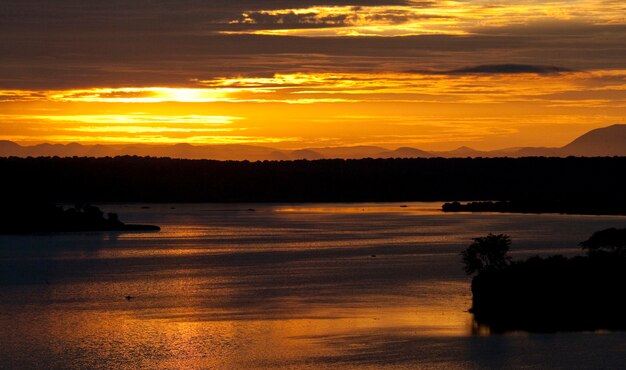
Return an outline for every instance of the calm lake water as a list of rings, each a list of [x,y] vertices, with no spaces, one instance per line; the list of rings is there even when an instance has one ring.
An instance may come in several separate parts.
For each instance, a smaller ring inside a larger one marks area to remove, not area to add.
[[[480,335],[472,334],[470,279],[463,274],[459,254],[475,237],[504,232],[512,236],[514,259],[536,254],[579,254],[578,244],[593,232],[608,227],[626,227],[626,217],[592,216],[483,214],[442,214],[439,203],[365,204],[233,204],[155,205],[129,204],[101,206],[104,211],[118,212],[123,221],[161,225],[161,233],[69,233],[22,236],[0,236],[0,368],[110,369],[199,368],[237,369],[242,368],[372,368],[476,369],[489,368],[562,368],[567,369],[626,368],[626,333],[591,333]]]

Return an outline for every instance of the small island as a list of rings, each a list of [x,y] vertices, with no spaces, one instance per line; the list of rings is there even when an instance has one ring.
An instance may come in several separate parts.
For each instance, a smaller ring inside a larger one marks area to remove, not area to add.
[[[477,332],[486,329],[492,333],[516,331],[543,332],[616,330],[626,330],[626,301],[623,296],[626,291],[626,229],[613,229],[598,231],[580,245],[587,255],[569,258],[559,255],[544,257],[535,256],[523,261],[512,261],[507,255],[511,242],[507,235],[489,235],[476,239],[462,254],[466,274],[476,274],[471,282],[472,297],[472,307],[470,311],[473,315]]]
[[[0,234],[16,234],[50,232],[73,232],[96,231],[159,231],[160,227],[154,225],[126,224],[120,221],[117,214],[113,213],[104,214],[99,208],[91,205],[77,205],[66,209],[62,206],[49,204],[41,205],[24,204],[6,206],[0,217]]]

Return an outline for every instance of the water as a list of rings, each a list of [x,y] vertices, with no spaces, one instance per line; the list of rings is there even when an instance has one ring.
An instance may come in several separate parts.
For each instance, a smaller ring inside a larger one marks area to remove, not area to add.
[[[522,368],[622,368],[626,352],[626,333],[593,333],[472,335],[469,280],[463,273],[459,254],[474,238],[491,232],[511,234],[514,259],[536,254],[580,254],[577,244],[595,231],[609,227],[625,227],[626,217],[596,216],[479,214],[442,214],[439,203],[380,204],[154,205],[106,205],[102,210],[118,212],[125,222],[150,223],[162,226],[160,233],[75,233],[0,237],[0,368],[48,368],[69,369],[104,368],[220,368],[414,368],[439,369]]]

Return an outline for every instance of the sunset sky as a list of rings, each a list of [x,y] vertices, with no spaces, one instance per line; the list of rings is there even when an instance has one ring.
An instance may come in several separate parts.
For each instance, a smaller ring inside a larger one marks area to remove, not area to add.
[[[410,146],[428,150],[446,150],[465,145],[484,150],[522,146],[561,146],[590,129],[626,122],[626,3],[620,0],[518,1],[462,0],[274,0],[132,0],[0,0],[0,139],[29,145],[43,142],[118,143],[174,143],[209,144],[238,143],[295,149],[305,147],[376,145],[392,148]]]

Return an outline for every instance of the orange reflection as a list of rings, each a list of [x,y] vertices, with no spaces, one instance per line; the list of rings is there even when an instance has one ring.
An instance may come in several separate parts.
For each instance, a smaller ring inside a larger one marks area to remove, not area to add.
[[[407,203],[384,203],[379,204],[373,203],[361,203],[357,206],[342,204],[329,204],[326,206],[279,206],[274,209],[275,212],[294,213],[327,213],[332,214],[357,213],[392,213],[429,214],[441,214],[442,212],[439,206],[431,203],[421,203],[409,202]]]

